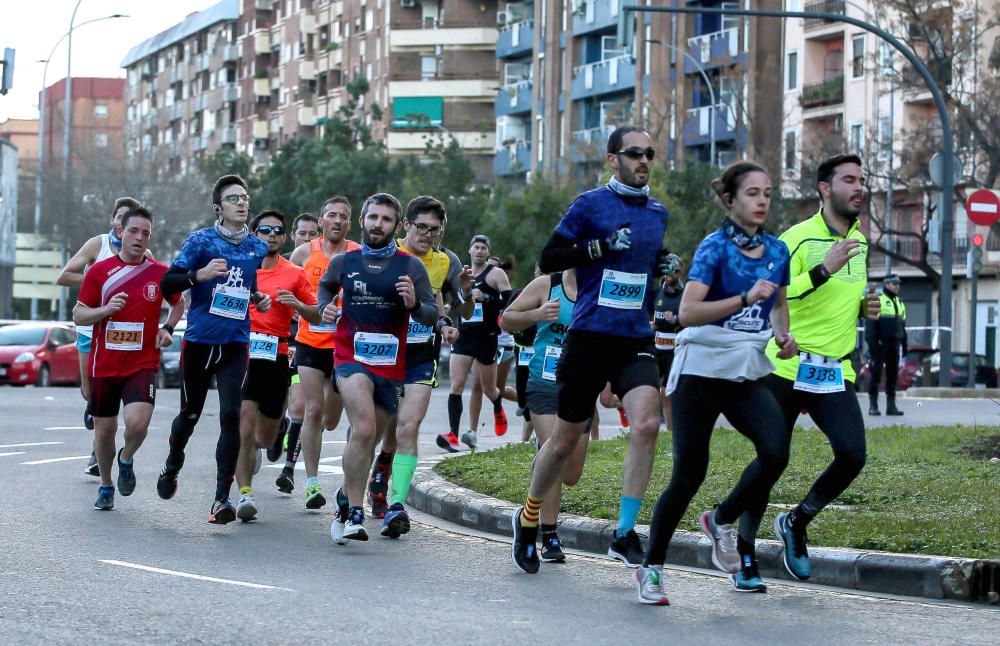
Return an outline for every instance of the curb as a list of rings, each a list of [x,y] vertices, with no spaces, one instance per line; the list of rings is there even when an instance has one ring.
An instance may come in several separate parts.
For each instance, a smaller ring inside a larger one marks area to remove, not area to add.
[[[854,590],[918,597],[967,601],[988,601],[979,583],[980,572],[997,568],[996,562],[972,559],[861,551],[842,548],[810,548],[810,558],[813,572],[810,582]],[[469,490],[450,482],[429,469],[416,474],[406,503],[414,508],[454,523],[480,531],[507,536],[512,536],[510,517],[519,506]],[[611,542],[613,526],[607,521],[561,513],[559,525],[560,540],[568,547],[604,555]],[[700,533],[677,531],[668,549],[668,563],[712,570],[710,540]],[[783,567],[781,543],[771,540],[758,540],[757,555],[761,575],[771,579],[794,580]],[[638,526],[637,531],[648,534],[648,526]]]
[[[906,391],[906,399],[925,398],[948,399],[1000,399],[1000,389],[964,388],[949,387],[945,388],[939,387],[912,387]]]

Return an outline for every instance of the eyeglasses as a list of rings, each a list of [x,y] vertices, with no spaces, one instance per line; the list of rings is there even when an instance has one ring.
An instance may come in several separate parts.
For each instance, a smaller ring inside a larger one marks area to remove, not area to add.
[[[414,223],[415,230],[421,235],[425,235],[434,238],[441,236],[443,232],[443,227],[439,226],[433,226],[421,223]]]
[[[250,196],[246,194],[234,194],[223,197],[223,200],[229,203],[234,205],[240,203],[238,202],[243,201],[249,204],[250,202]]]
[[[643,150],[643,149],[636,147],[620,150],[615,154],[623,155],[632,160],[638,160],[645,156],[650,162],[655,158],[655,152],[653,148],[649,147]]]
[[[260,225],[255,229],[255,233],[266,235],[274,234],[277,235],[282,235],[286,232],[284,226],[276,225]]]

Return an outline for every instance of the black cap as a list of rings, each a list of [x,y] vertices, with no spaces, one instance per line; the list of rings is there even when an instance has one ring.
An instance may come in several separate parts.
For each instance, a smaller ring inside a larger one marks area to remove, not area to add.
[[[485,244],[489,248],[491,248],[491,244],[489,238],[485,235],[480,234],[474,236],[471,240],[470,247],[477,243],[481,243]]]
[[[900,282],[900,278],[898,275],[894,274],[889,274],[884,278],[884,282],[889,283],[889,282],[898,283]]]

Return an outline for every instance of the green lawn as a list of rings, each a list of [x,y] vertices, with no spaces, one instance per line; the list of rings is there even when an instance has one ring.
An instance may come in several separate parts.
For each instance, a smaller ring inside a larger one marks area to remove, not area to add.
[[[997,428],[941,427],[922,428],[893,427],[868,430],[868,464],[860,476],[834,504],[851,506],[847,509],[828,508],[810,527],[811,545],[984,558],[1000,558],[1000,463],[988,461],[1000,451],[1000,436]],[[523,444],[443,461],[434,470],[451,481],[492,496],[514,502],[524,502],[534,446]],[[621,488],[622,464],[627,441],[618,439],[592,443],[581,483],[564,495],[563,512],[605,519],[616,519]],[[752,444],[734,431],[716,429],[712,442],[712,459],[707,479],[681,524],[681,529],[696,530],[696,516],[726,495],[753,454]],[[770,496],[772,504],[795,504],[832,457],[827,441],[820,432],[797,429],[792,447],[790,465]],[[656,498],[668,483],[672,462],[669,435],[661,435],[649,492],[640,513],[640,523],[649,523]],[[762,527],[761,538],[772,538],[770,525],[776,510],[772,506]]]

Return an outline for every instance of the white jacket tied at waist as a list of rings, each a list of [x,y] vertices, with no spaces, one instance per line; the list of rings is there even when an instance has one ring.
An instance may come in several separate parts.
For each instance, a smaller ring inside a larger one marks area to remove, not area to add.
[[[730,330],[716,325],[704,325],[684,329],[677,335],[674,361],[666,386],[666,394],[670,395],[675,389],[680,376],[684,374],[735,381],[757,380],[773,372],[776,368],[763,351],[772,334],[770,329],[755,333]]]

